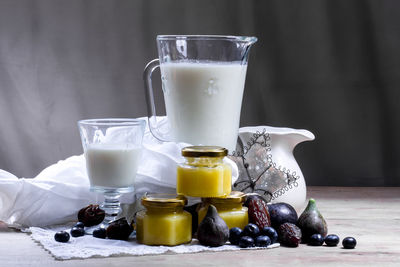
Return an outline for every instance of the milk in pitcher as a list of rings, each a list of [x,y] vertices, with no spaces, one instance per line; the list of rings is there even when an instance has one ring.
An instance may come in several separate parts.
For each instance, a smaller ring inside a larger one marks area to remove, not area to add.
[[[235,149],[236,145],[240,118],[241,104],[243,95],[247,65],[240,62],[188,62],[170,62],[161,64],[162,85],[164,94],[167,115],[170,123],[172,135],[174,139],[196,145],[215,145],[225,147],[231,152]]]

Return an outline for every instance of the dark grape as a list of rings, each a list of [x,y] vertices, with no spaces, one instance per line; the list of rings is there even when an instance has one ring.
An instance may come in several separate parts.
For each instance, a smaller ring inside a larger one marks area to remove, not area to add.
[[[345,238],[344,238],[342,242],[343,248],[348,249],[354,249],[357,243],[355,238],[351,237],[347,237]]]
[[[260,235],[260,231],[258,226],[254,224],[250,223],[244,227],[243,231],[242,236],[249,236],[253,238],[253,239]]]
[[[54,237],[57,242],[61,242],[65,243],[69,241],[70,237],[69,233],[65,231],[60,231],[56,233]]]
[[[333,234],[329,234],[331,235],[327,235],[324,240],[326,245],[329,246],[337,246],[338,242],[339,244],[340,239],[337,235]]]
[[[254,239],[248,236],[243,236],[240,238],[239,245],[242,248],[246,248],[253,247],[255,246]]]
[[[313,246],[322,246],[324,241],[324,239],[321,234],[315,234],[311,235],[311,236],[308,241],[308,245]]]
[[[92,234],[93,236],[93,237],[105,239],[106,237],[106,229],[104,228],[98,228],[94,230]]]
[[[270,238],[271,242],[272,243],[276,243],[278,240],[278,234],[276,230],[272,227],[265,227],[261,230],[261,234],[264,235],[268,236]]]
[[[82,222],[78,222],[72,227],[84,228],[84,223]]]
[[[84,229],[79,227],[73,227],[70,232],[72,237],[79,237],[84,235],[85,233]]]
[[[267,236],[258,236],[255,240],[255,246],[258,247],[268,247],[271,243],[271,241],[269,237]]]
[[[234,245],[238,245],[241,237],[242,235],[242,230],[238,227],[233,227],[235,228],[231,228],[229,232],[229,239],[230,243]]]

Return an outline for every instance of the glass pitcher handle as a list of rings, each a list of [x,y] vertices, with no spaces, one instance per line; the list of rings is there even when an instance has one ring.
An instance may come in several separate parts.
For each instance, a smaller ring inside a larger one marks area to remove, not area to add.
[[[150,131],[155,138],[163,142],[168,142],[167,137],[163,134],[160,131],[157,127],[157,121],[156,110],[155,106],[153,89],[152,82],[152,74],[155,69],[160,67],[159,59],[154,59],[147,64],[144,70],[143,76],[145,91],[147,105],[148,119],[148,123]]]

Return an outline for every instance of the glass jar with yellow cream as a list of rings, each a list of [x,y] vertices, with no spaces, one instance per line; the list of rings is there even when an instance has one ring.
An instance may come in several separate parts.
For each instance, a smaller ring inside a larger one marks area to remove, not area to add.
[[[177,193],[182,195],[194,197],[224,197],[229,195],[231,191],[231,181],[232,171],[230,165],[223,161],[224,157],[227,156],[227,149],[215,146],[190,146],[182,149],[182,154],[185,158],[185,162],[177,166]]]
[[[202,201],[203,202],[202,206],[198,212],[198,221],[200,225],[200,223],[206,215],[208,207],[211,204],[215,206],[218,212],[219,216],[223,219],[230,229],[234,227],[238,227],[242,229],[248,224],[248,208],[243,206],[245,199],[245,194],[241,192],[237,191],[232,191],[230,195],[225,198],[203,198]]]
[[[187,200],[184,196],[164,194],[150,194],[144,196],[141,201],[146,210],[141,211],[136,214],[136,228],[137,242],[148,245],[162,245],[173,246],[190,242],[192,238],[192,217],[190,213],[183,210]]]

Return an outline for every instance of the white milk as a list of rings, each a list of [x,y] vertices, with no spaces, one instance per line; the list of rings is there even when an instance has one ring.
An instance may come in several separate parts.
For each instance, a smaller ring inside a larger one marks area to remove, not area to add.
[[[89,178],[91,186],[96,186],[110,188],[132,187],[134,183],[141,154],[141,149],[130,144],[123,144],[119,145],[111,144],[96,144],[88,146],[85,152],[86,164]]]
[[[217,145],[227,148],[230,152],[235,150],[239,125],[241,106],[246,74],[247,66],[239,63],[226,63],[220,62],[216,63],[202,62],[176,62],[174,63],[163,63],[160,65],[162,77],[162,84],[163,88],[167,114],[171,127],[171,132],[175,141],[186,142],[195,145]]]

